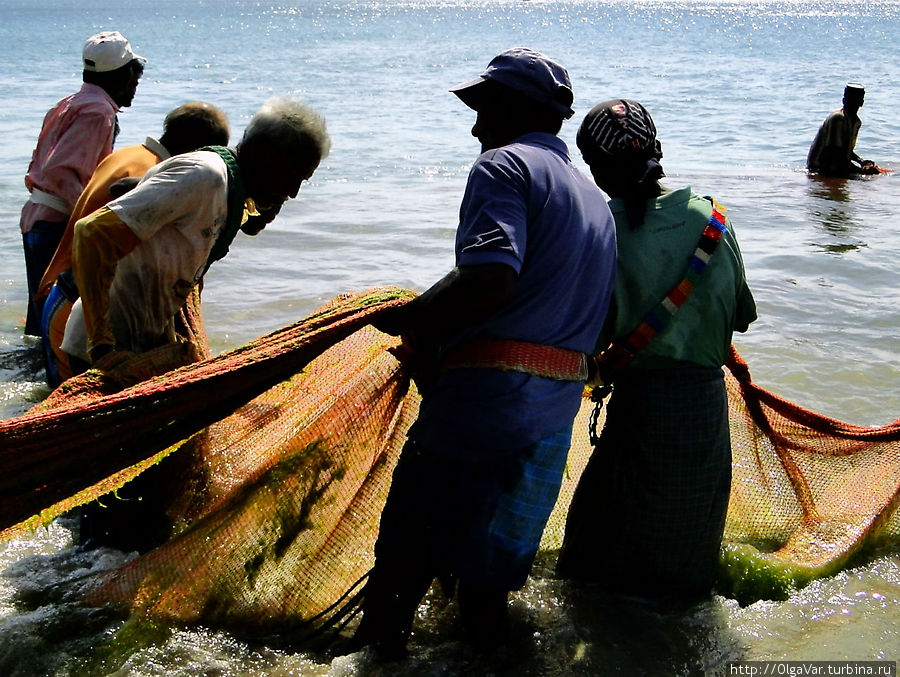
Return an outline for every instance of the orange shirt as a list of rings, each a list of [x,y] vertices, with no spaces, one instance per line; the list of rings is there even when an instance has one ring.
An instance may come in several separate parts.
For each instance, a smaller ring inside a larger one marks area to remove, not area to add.
[[[61,272],[71,267],[71,257],[74,226],[78,220],[97,210],[111,200],[109,189],[111,185],[122,178],[133,177],[141,178],[152,167],[171,155],[157,140],[148,137],[144,144],[127,147],[114,152],[105,158],[97,167],[74,206],[60,244],[39,285],[38,296],[43,297],[47,295]]]

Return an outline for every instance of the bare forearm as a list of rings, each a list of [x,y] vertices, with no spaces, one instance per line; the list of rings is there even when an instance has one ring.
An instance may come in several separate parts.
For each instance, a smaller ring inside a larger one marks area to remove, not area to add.
[[[409,303],[401,307],[380,327],[393,334],[412,334],[420,338],[433,341],[453,331],[482,322],[515,298],[517,275],[512,268],[504,264],[484,264],[486,265],[456,267],[425,292]]]

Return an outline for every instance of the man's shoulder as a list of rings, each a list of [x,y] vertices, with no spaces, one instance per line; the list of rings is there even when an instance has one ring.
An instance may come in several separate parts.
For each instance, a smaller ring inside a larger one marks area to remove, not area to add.
[[[838,109],[831,112],[827,117],[824,124],[843,124],[848,122],[849,120],[843,109]]]
[[[220,203],[214,196],[221,195],[223,200],[227,193],[227,174],[224,167],[216,167],[215,158],[193,157],[195,153],[174,156],[150,167],[136,187],[128,193],[128,202],[134,205],[157,201],[161,203],[201,202]]]
[[[159,157],[142,145],[134,145],[117,149],[101,161],[94,173],[96,175],[101,175],[105,173],[112,175],[141,177],[151,168],[159,162]]]
[[[217,153],[209,151],[194,151],[173,156],[161,162],[154,167],[154,174],[166,172],[191,177],[197,181],[207,181],[215,183],[227,182],[227,168],[224,161]]]
[[[691,186],[684,186],[680,188],[664,195],[675,201],[682,201],[687,203],[688,208],[699,211],[708,216],[712,214],[713,205],[715,198],[706,194],[702,196],[692,191]]]
[[[727,207],[716,200],[715,196],[701,195],[693,191],[690,185],[685,185],[666,192],[655,199],[655,210],[648,210],[648,214],[652,215],[658,213],[663,220],[670,219],[680,220],[691,219],[707,222],[712,215],[715,204],[721,209],[723,214],[727,214]]]
[[[175,214],[191,214],[193,218],[221,212],[227,207],[227,173],[220,158],[213,154],[193,152],[174,156],[151,167],[135,187],[109,205],[127,223],[139,222],[144,223],[169,222]]]

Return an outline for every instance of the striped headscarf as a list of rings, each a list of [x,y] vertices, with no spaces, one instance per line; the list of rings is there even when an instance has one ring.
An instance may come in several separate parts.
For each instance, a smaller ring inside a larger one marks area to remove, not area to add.
[[[587,114],[577,134],[576,143],[588,165],[614,169],[617,184],[625,199],[632,227],[638,227],[643,221],[647,197],[657,194],[657,181],[665,174],[659,161],[663,156],[660,144],[656,137],[656,127],[648,111],[638,102],[628,99],[612,99],[598,104]]]
[[[578,132],[577,145],[586,156],[598,152],[614,157],[626,155],[662,157],[660,152],[657,156],[658,146],[656,138],[656,128],[650,115],[640,103],[627,99],[615,99],[598,104],[586,116]]]

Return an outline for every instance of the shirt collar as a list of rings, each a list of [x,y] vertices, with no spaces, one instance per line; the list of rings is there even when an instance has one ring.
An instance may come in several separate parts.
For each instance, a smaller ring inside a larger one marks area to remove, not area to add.
[[[531,145],[543,146],[564,155],[568,160],[569,156],[567,144],[557,135],[545,132],[529,132],[517,138],[513,143],[525,143]]]
[[[171,157],[171,153],[155,138],[148,136],[142,145],[159,157],[161,161]]]

